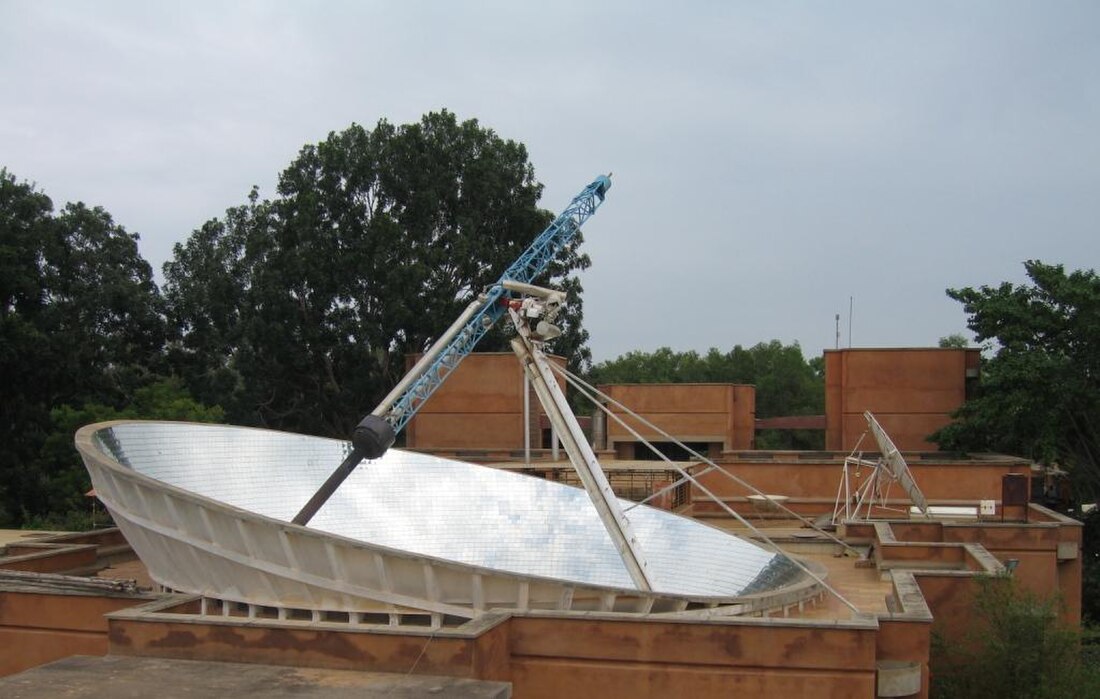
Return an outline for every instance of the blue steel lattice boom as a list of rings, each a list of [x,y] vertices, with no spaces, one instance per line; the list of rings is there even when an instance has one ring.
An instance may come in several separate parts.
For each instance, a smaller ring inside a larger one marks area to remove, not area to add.
[[[597,210],[611,184],[608,176],[600,176],[575,197],[567,208],[548,226],[486,292],[473,302],[470,309],[456,320],[457,332],[447,331],[425,355],[431,366],[415,366],[406,377],[371,414],[384,418],[392,427],[395,433],[400,432],[421,406],[439,387],[463,359],[472,352],[477,343],[504,313],[504,306],[498,302],[508,294],[503,284],[507,281],[529,284],[546,271],[554,257],[566,247],[586,220]],[[446,345],[434,352],[442,341]]]
[[[501,276],[499,280],[476,298],[441,336],[378,406],[359,423],[352,436],[352,451],[293,520],[295,524],[305,525],[323,504],[362,460],[379,458],[391,446],[397,434],[409,421],[506,311],[504,301],[513,294],[504,287],[507,282],[529,284],[546,271],[554,257],[570,243],[586,220],[593,215],[602,203],[611,185],[610,176],[601,175],[582,190]]]

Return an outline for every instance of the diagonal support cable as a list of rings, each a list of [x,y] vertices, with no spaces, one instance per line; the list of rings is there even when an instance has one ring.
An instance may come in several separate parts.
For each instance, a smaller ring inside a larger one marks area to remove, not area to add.
[[[730,507],[698,481],[696,477],[681,468],[658,450],[635,429],[597,400],[593,392],[606,399],[642,423],[678,444],[689,452],[720,471],[726,472],[708,459],[699,455],[662,430],[586,382],[566,369],[554,365],[553,370],[561,375],[585,397],[655,453],[683,478],[688,480],[721,508],[765,542],[775,552],[783,555],[835,597],[857,615],[863,613],[825,580],[796,558],[789,555],[762,531]],[[764,495],[754,487],[738,478],[734,477],[741,484],[759,494]],[[849,545],[834,537],[830,537],[847,549],[854,550]],[[800,519],[798,514],[790,512]]]
[[[656,425],[613,398],[566,369],[554,366],[554,370],[565,378],[606,413],[612,416],[593,395],[614,405],[646,427],[651,429],[683,449],[691,456],[708,466],[693,477],[697,478],[715,470],[737,484],[765,498],[768,496],[750,483],[721,467],[712,460],[702,455]],[[817,525],[810,519],[796,512],[782,503],[774,500],[769,501],[794,518],[845,548],[850,553],[860,553],[850,545]],[[679,471],[675,464],[636,432],[622,422],[616,415],[612,417],[620,423],[664,461]],[[692,479],[691,475],[685,475],[671,485],[657,491],[638,504],[642,504]]]

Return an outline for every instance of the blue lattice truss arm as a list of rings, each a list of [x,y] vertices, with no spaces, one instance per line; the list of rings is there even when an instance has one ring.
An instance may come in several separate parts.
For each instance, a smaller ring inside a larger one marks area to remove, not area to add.
[[[374,410],[359,423],[352,436],[352,449],[291,522],[304,527],[362,460],[379,458],[392,445],[397,434],[467,355],[505,311],[503,301],[510,293],[503,286],[508,281],[529,284],[547,269],[555,256],[573,239],[583,223],[598,209],[610,187],[610,176],[600,176],[573,199],[571,203],[486,292],[480,295],[447,330],[418,363]]]
[[[529,284],[546,271],[556,255],[570,243],[586,220],[593,215],[602,203],[611,184],[609,177],[601,175],[577,195],[570,204],[532,243],[521,255],[477,301],[477,306],[467,310],[468,318],[436,356],[427,358],[429,362],[416,377],[406,377],[407,386],[395,395],[391,393],[372,413],[388,421],[396,434],[402,429],[466,356],[472,352],[480,340],[505,312],[505,305],[501,301],[511,295],[502,285],[506,280]]]

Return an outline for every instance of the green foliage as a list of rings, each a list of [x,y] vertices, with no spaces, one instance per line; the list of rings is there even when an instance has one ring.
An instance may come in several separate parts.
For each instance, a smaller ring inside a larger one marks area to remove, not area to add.
[[[1100,508],[1096,508],[1083,517],[1082,550],[1082,616],[1084,621],[1100,627]],[[1100,639],[1097,639],[1098,651],[1100,651]]]
[[[5,169],[0,169],[0,380],[5,389],[0,408],[0,523],[18,525],[30,516],[47,513],[54,498],[51,493],[65,485],[66,477],[54,470],[57,464],[43,459],[42,449],[53,428],[51,412],[56,406],[93,402],[122,407],[136,389],[151,382],[161,363],[164,332],[160,298],[149,265],[138,255],[137,237],[115,223],[106,210],[70,203],[55,215],[51,200],[28,183],[18,181]]]
[[[222,422],[225,413],[219,406],[209,407],[195,402],[178,378],[167,378],[135,390],[133,400],[121,409],[94,402],[87,403],[78,408],[63,404],[51,411],[52,431],[46,438],[37,461],[41,488],[47,498],[47,505],[43,511],[51,514],[48,518],[65,520],[72,517],[71,513],[84,511],[88,508],[82,497],[92,485],[73,443],[73,435],[81,427],[93,423],[123,419],[173,420],[195,422]]]
[[[553,217],[537,206],[542,191],[522,144],[502,139],[473,120],[458,122],[453,114],[445,111],[425,115],[419,123],[394,126],[383,120],[372,131],[355,124],[315,145],[306,145],[280,178],[277,198],[260,202],[255,190],[247,203],[196,230],[165,267],[165,293],[177,334],[170,349],[171,362],[200,401],[225,405],[231,421],[344,437],[404,374],[406,353],[424,351],[483,288],[494,281]],[[581,328],[580,284],[572,273],[589,265],[587,257],[578,253],[579,239],[538,283],[567,289],[571,305],[562,336],[550,349],[567,356],[576,371],[588,362],[587,335]],[[508,349],[498,329],[479,345],[479,350]]]
[[[974,602],[974,619],[971,631],[962,639],[947,640],[938,632],[934,634],[931,664],[932,679],[931,696],[937,699],[963,699],[993,697],[1008,699],[1057,699],[1075,697],[1100,696],[1100,667],[1082,660],[1080,631],[1064,623],[1058,615],[1059,607],[1054,598],[1041,598],[1022,588],[1011,577],[978,578]]]
[[[676,352],[666,346],[650,353],[634,351],[592,367],[589,377],[590,382],[598,384],[627,383],[727,383],[752,384],[756,386],[756,415],[761,418],[785,416],[822,414],[824,410],[824,379],[823,362],[819,357],[806,362],[799,344],[785,345],[776,340],[766,343],[759,343],[747,349],[737,345],[727,353],[713,347],[703,356],[694,351]],[[758,435],[757,448],[778,449],[788,448],[805,449],[822,448],[823,433],[809,431],[768,431]]]
[[[444,111],[397,128],[382,120],[371,132],[357,125],[307,146],[281,175],[276,199],[262,202],[254,189],[247,202],[197,229],[166,266],[166,298],[154,286],[150,267],[138,254],[137,237],[115,223],[105,210],[75,203],[56,213],[48,196],[0,168],[0,379],[4,388],[0,417],[0,525],[73,522],[83,517],[86,476],[72,447],[72,431],[88,422],[125,417],[221,420],[343,437],[403,374],[405,353],[425,350],[482,288],[496,279],[553,217],[537,206],[542,191],[522,145]],[[566,289],[573,305],[551,350],[569,357],[574,371],[589,365],[576,272],[589,266],[578,239],[537,283]],[[507,349],[499,329],[481,348]]]
[[[939,339],[938,344],[939,348],[946,348],[965,349],[969,347],[969,341],[966,336],[960,333],[955,333]]]
[[[11,522],[19,510],[20,478],[24,463],[35,456],[42,436],[48,428],[48,401],[41,389],[48,380],[49,368],[35,361],[39,348],[47,347],[50,341],[43,316],[48,299],[44,273],[46,249],[53,232],[52,201],[28,183],[20,183],[5,169],[0,169],[0,380],[3,384],[3,398],[0,402],[0,505],[0,522]]]
[[[1066,273],[1062,266],[1030,261],[1024,264],[1032,284],[1002,283],[999,287],[948,289],[948,295],[964,304],[970,329],[995,355],[984,364],[980,392],[955,414],[956,421],[931,437],[945,450],[994,451],[1018,455],[1047,464],[1058,464],[1070,472],[1079,500],[1087,502],[1100,495],[1100,289],[1100,279],[1093,270]]]
[[[63,512],[51,512],[26,515],[20,528],[24,530],[66,532],[76,532],[112,526],[110,515],[100,508],[93,512],[93,504],[90,500],[85,502],[83,510],[70,509]]]
[[[634,351],[594,366],[589,374],[591,382],[600,384],[623,383],[706,383],[710,382],[752,384],[757,387],[756,412],[759,417],[818,414],[824,410],[823,373],[820,362],[806,362],[798,344],[784,345],[776,340],[746,349],[739,345],[725,353],[713,347],[703,356],[694,351],[676,352],[665,346],[651,353]]]

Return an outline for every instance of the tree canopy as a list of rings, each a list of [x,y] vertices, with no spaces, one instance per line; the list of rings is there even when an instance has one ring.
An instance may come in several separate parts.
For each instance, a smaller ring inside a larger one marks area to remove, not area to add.
[[[694,351],[677,352],[665,346],[652,352],[633,351],[593,367],[589,378],[592,383],[728,383],[751,384],[756,385],[756,415],[763,418],[796,415],[814,415],[824,413],[824,370],[821,357],[806,361],[798,344],[785,345],[776,340],[746,348],[738,344],[726,353],[715,347],[702,355]],[[763,448],[822,448],[823,433],[758,434],[757,445]]]
[[[356,124],[304,148],[280,176],[276,197],[263,201],[254,189],[247,201],[195,230],[165,267],[166,285],[162,295],[137,247],[138,235],[126,231],[103,209],[74,202],[57,211],[47,195],[0,168],[0,374],[6,397],[0,408],[0,525],[74,521],[68,515],[84,508],[82,496],[90,484],[72,445],[72,431],[86,422],[123,417],[217,420],[343,437],[405,372],[405,354],[425,350],[471,299],[500,274],[553,218],[537,205],[542,191],[523,145],[443,110],[399,127],[382,120],[371,131]],[[589,266],[578,236],[537,283],[567,290],[571,306],[551,350],[569,357],[573,370],[584,371],[590,363],[576,271]],[[497,329],[478,349],[506,349],[504,330]]]
[[[173,327],[179,329],[169,356],[193,393],[206,403],[224,405],[231,421],[344,437],[405,373],[405,355],[425,350],[471,299],[500,274],[553,218],[537,205],[542,191],[523,145],[500,137],[474,120],[461,122],[444,110],[424,116],[418,123],[395,126],[382,119],[371,131],[355,124],[315,145],[307,145],[281,175],[275,199],[260,201],[255,190],[247,204],[229,210],[223,219],[210,220],[175,248],[174,258],[165,268],[165,292]],[[567,356],[575,369],[584,369],[589,356],[581,323],[580,284],[572,273],[589,265],[588,258],[578,252],[579,237],[539,283],[567,289],[570,313],[552,350]],[[480,350],[506,349],[501,330],[483,340]]]
[[[79,406],[92,401],[118,408],[127,403],[137,389],[148,384],[161,364],[165,331],[159,297],[149,265],[138,255],[137,237],[115,223],[106,211],[75,202],[55,214],[51,200],[29,183],[19,181],[5,169],[0,169],[0,379],[5,389],[0,408],[0,522],[19,524],[27,517],[50,510],[59,483],[74,471],[83,472],[70,441],[67,454],[43,453],[43,445],[56,428],[51,413],[61,405]]]
[[[1017,284],[1006,282],[994,287],[948,289],[947,294],[964,305],[969,327],[987,350],[995,354],[984,363],[979,393],[955,413],[956,421],[932,436],[942,448],[956,450],[990,450],[1022,456],[1047,464],[1056,464],[1069,471],[1078,496],[1086,502],[1100,496],[1100,279],[1093,270],[1066,272],[1063,266],[1030,261],[1024,264],[1031,283]]]
[[[938,347],[943,348],[965,349],[970,346],[969,340],[962,333],[954,333],[940,338],[938,342]]]

